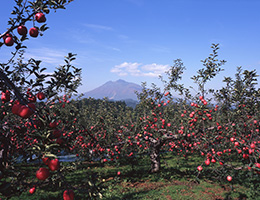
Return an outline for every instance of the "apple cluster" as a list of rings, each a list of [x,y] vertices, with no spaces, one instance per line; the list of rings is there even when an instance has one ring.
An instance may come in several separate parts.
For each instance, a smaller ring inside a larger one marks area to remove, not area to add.
[[[14,42],[15,42],[14,39],[13,35],[9,33],[8,33],[3,36],[4,45],[5,44],[7,46],[13,46]],[[17,27],[17,33],[23,37],[26,37],[28,30],[26,26],[25,25],[21,25]],[[34,18],[38,23],[42,23],[46,22],[46,18],[44,13],[43,13],[40,12],[35,14]],[[33,27],[29,29],[29,35],[34,38],[36,38],[39,34],[39,30],[35,27]]]

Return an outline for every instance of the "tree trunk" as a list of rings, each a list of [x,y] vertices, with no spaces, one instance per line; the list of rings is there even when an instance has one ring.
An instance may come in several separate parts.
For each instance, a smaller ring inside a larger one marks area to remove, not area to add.
[[[161,144],[161,140],[152,140],[154,141],[150,141],[150,155],[151,167],[150,172],[153,173],[159,172],[160,168],[160,152]]]
[[[9,148],[9,141],[10,143],[9,137],[9,133],[5,128],[7,127],[1,127],[2,135],[0,137],[0,141],[1,139],[0,144],[0,171],[3,173],[7,166],[8,165],[7,156]],[[7,134],[4,134],[5,133]]]

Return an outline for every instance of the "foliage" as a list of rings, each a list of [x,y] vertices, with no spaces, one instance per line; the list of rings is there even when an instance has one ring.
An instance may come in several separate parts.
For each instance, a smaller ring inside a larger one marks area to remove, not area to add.
[[[80,160],[92,162],[97,161],[101,166],[105,166],[112,161],[116,163],[117,167],[121,167],[128,163],[134,171],[142,159],[148,154],[150,159],[151,165],[149,172],[156,173],[155,177],[167,177],[169,172],[162,171],[161,152],[172,152],[176,158],[185,158],[186,163],[181,163],[178,167],[189,162],[193,155],[202,157],[194,161],[196,166],[184,173],[192,173],[191,177],[198,182],[212,170],[219,181],[224,181],[228,176],[228,181],[242,184],[242,180],[246,177],[248,185],[246,187],[251,188],[249,197],[253,199],[259,195],[255,190],[258,185],[258,181],[260,174],[260,143],[259,130],[260,122],[259,103],[260,91],[257,87],[257,70],[248,71],[238,67],[235,78],[227,77],[222,81],[227,85],[218,90],[207,89],[206,84],[223,71],[224,60],[218,60],[219,44],[212,44],[212,53],[205,59],[201,61],[203,66],[192,78],[198,89],[187,87],[180,82],[185,69],[183,62],[179,59],[175,60],[173,66],[166,73],[167,79],[160,77],[164,87],[160,88],[153,84],[148,88],[144,82],[142,92],[138,93],[139,103],[135,109],[127,107],[124,102],[111,102],[106,99],[97,100],[89,98],[81,100],[71,99],[81,82],[81,69],[72,65],[72,61],[76,59],[76,54],[70,53],[65,58],[65,64],[60,66],[51,74],[46,73],[47,69],[41,67],[41,61],[32,58],[25,62],[23,57],[26,47],[24,43],[28,38],[26,32],[14,32],[31,22],[37,34],[28,33],[32,37],[37,37],[38,33],[42,34],[48,29],[45,16],[52,10],[62,9],[72,1],[60,0],[38,0],[34,2],[15,0],[15,5],[12,13],[14,17],[9,19],[7,31],[0,35],[4,42],[0,43],[1,47],[14,47],[11,57],[6,63],[0,63],[0,80],[1,99],[0,116],[1,120],[0,129],[0,191],[5,197],[18,196],[30,187],[47,189],[47,185],[64,189],[73,188],[78,196],[87,191],[87,198],[99,198],[101,189],[96,183],[98,177],[93,173],[78,182],[88,185],[84,188],[69,185],[72,178],[67,178],[73,170],[82,170],[74,163],[64,165],[55,158],[62,154],[75,154]],[[36,168],[47,168],[48,173],[40,176],[37,170],[37,178],[28,180],[28,171],[24,170],[23,165],[27,166],[27,161],[37,161]],[[177,92],[182,98],[173,98]],[[190,89],[198,91],[193,95]],[[17,166],[18,159],[23,163]],[[36,26],[42,22],[41,28]]]

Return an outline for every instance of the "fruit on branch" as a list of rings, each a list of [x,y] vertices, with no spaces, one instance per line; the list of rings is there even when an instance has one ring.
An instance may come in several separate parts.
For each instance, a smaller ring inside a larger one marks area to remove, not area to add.
[[[39,33],[38,29],[34,27],[32,27],[31,29],[30,27],[29,34],[31,37],[37,37]]]
[[[5,45],[8,46],[12,46],[14,43],[13,37],[11,36],[7,36],[4,40]]]
[[[45,98],[45,94],[43,92],[39,92],[38,94],[37,92],[37,97],[39,100],[43,100]]]
[[[34,185],[33,187],[29,189],[29,193],[31,194],[35,193],[36,189]]]
[[[23,25],[22,25],[18,27],[17,30],[18,34],[22,36],[25,36],[26,35],[28,31],[26,27]]]
[[[43,167],[41,167],[41,169],[40,167],[36,173],[36,178],[40,180],[45,180],[49,177],[50,173],[48,169]]]
[[[1,100],[4,102],[6,102],[10,101],[10,91],[6,90],[6,92],[2,92]]]
[[[206,161],[205,159],[205,164],[208,165],[210,165],[210,160],[208,158]]]
[[[202,166],[198,166],[197,169],[198,171],[202,171],[203,170]]]
[[[38,23],[42,23],[46,22],[46,18],[44,14],[42,13],[38,13],[36,14],[35,15],[35,19]]]
[[[12,113],[16,115],[19,115],[18,112],[19,114],[19,110],[22,105],[21,105],[19,101],[16,101],[14,105],[12,107]]]
[[[45,165],[48,165],[50,161],[51,160],[47,157],[42,157],[42,160]]]
[[[59,169],[60,165],[60,163],[58,159],[53,159],[55,160],[50,160],[50,163],[49,161],[48,166],[51,171],[55,171]]]
[[[30,95],[28,98],[29,101],[32,102],[36,102],[36,97],[34,95]]]
[[[74,191],[70,189],[66,190],[65,190],[63,194],[63,199],[66,200],[74,200],[74,195],[75,197]]]
[[[34,103],[30,103],[26,106],[27,105],[21,105],[18,111],[18,115],[23,118],[25,119],[30,117],[34,112],[36,109],[35,105]]]
[[[227,180],[230,181],[232,181],[232,177],[231,176],[227,176]]]
[[[9,33],[8,33],[3,36],[3,40],[4,42],[7,37],[11,37],[13,36]]]

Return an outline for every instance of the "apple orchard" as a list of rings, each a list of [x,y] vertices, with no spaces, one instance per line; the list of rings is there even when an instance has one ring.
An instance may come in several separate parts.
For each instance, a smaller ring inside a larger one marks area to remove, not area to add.
[[[23,57],[26,47],[26,40],[43,36],[47,29],[48,15],[51,11],[65,8],[73,0],[37,0],[33,2],[22,0],[15,0],[11,18],[8,22],[7,30],[0,34],[0,48],[10,48],[11,57],[4,63],[0,63],[1,117],[0,131],[0,193],[5,197],[19,196],[24,191],[37,196],[37,189],[47,184],[62,191],[64,200],[76,199],[75,192],[86,192],[88,198],[97,198],[101,196],[100,191],[95,185],[95,180],[89,176],[89,185],[79,191],[78,187],[68,184],[65,177],[71,166],[77,165],[76,161],[65,166],[57,157],[65,153],[75,155],[82,160],[104,164],[112,162],[119,164],[123,162],[134,163],[145,155],[149,154],[151,167],[148,173],[155,173],[161,170],[161,161],[160,156],[162,152],[171,152],[177,156],[187,158],[192,155],[202,157],[204,161],[198,164],[196,171],[198,178],[211,166],[215,165],[215,172],[223,182],[227,181],[230,185],[234,179],[240,179],[240,173],[248,173],[252,184],[250,189],[258,195],[256,191],[260,181],[260,139],[259,135],[260,115],[260,91],[257,84],[257,70],[250,71],[237,68],[236,78],[226,77],[223,81],[225,85],[219,89],[207,89],[207,83],[223,71],[224,60],[218,60],[219,44],[212,44],[211,48],[212,52],[202,63],[203,67],[193,76],[195,94],[191,94],[191,90],[180,83],[185,67],[181,60],[177,59],[166,73],[166,77],[160,77],[164,87],[160,88],[155,85],[149,87],[143,82],[143,91],[137,94],[139,102],[135,109],[127,107],[123,102],[111,102],[106,99],[100,100],[89,99],[75,100],[70,97],[76,93],[81,81],[81,70],[71,64],[76,58],[75,54],[69,53],[65,58],[65,63],[57,68],[52,74],[45,73],[46,69],[41,67],[41,61],[32,58],[26,61]],[[21,163],[29,166],[28,161],[37,160],[38,169],[35,173],[35,178],[29,181],[17,162],[18,157]],[[115,176],[123,175],[119,170]],[[180,98],[173,98],[178,94]]]

